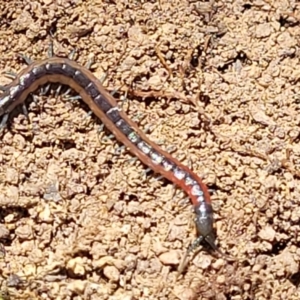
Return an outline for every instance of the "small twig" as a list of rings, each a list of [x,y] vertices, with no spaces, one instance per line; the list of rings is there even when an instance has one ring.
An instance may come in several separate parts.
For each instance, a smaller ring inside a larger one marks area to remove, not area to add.
[[[172,76],[172,71],[168,65],[160,50],[159,45],[160,47],[160,42],[155,48],[156,55],[157,55],[159,59],[162,64],[166,69],[168,72],[168,78],[167,76],[166,80],[170,77]]]

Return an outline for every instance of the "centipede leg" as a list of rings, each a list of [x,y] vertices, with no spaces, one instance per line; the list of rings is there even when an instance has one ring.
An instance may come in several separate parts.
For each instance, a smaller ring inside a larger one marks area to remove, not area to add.
[[[41,95],[46,95],[49,91],[51,87],[51,84],[47,84],[45,87],[41,88],[41,93],[40,91]]]
[[[1,85],[0,86],[0,90],[4,92],[7,90],[7,86]]]
[[[4,114],[2,117],[0,125],[0,129],[4,128],[4,126],[5,128],[9,117],[9,114]]]
[[[145,114],[138,114],[132,118],[133,121],[138,123],[139,122],[143,119],[144,115]]]
[[[101,83],[105,83],[104,82],[107,78],[107,73],[104,73],[104,75],[101,75],[103,76],[99,79]]]
[[[143,180],[146,180],[149,175],[150,172],[151,174],[152,170],[153,169],[148,168],[144,170],[143,169],[142,176]]]
[[[193,166],[192,160],[189,158],[188,157],[187,165],[191,170],[192,168],[192,164]]]
[[[18,58],[19,56],[23,61],[24,59],[24,61],[27,65],[31,65],[33,62],[33,60],[29,57],[23,54],[18,54]]]
[[[82,99],[80,95],[76,95],[76,96],[67,97],[66,96],[67,100],[74,101],[74,102],[78,100],[81,100]]]
[[[72,98],[70,97],[66,97],[72,92],[72,88],[67,88],[65,92],[62,93],[63,98],[67,98],[69,100],[73,100],[69,98]]]
[[[78,50],[74,49],[69,53],[68,57],[70,60],[74,60],[75,56],[77,52],[77,51]]]
[[[113,139],[114,137],[114,135],[110,134],[110,135],[102,137],[102,140],[101,138],[100,142],[104,142],[105,143],[109,140]],[[101,124],[98,128],[98,134],[99,136],[101,132],[103,132],[105,127],[104,124]]]
[[[22,106],[22,111],[25,116],[28,117],[28,111],[25,103],[23,103]]]
[[[85,67],[89,70],[90,70],[93,63],[94,63],[94,59],[90,58],[92,59],[89,59],[87,63],[86,62]]]
[[[111,93],[110,91],[111,96],[115,96],[115,94],[121,89],[119,88],[115,88]],[[122,106],[121,107],[122,109]]]
[[[146,175],[150,173],[151,171],[152,173],[152,169],[150,168],[148,168],[143,171],[144,175]]]
[[[138,161],[139,160],[135,157],[131,157],[133,158],[128,159],[128,162],[131,163]]]
[[[54,56],[54,51],[53,42],[51,39],[51,43],[50,41],[47,53],[48,57],[50,58]]]
[[[98,133],[104,132],[103,131],[105,126],[103,125],[105,124],[101,124],[98,129]]]
[[[114,139],[114,135],[110,134],[110,135],[103,137],[103,140],[107,141],[110,140]]]
[[[155,177],[155,180],[158,181],[163,179],[164,177],[160,175],[160,176]]]
[[[18,76],[17,75],[15,72],[11,71],[6,71],[8,72],[4,72],[4,74],[7,78],[14,79]]]
[[[63,87],[63,85],[59,84],[55,92],[55,98],[57,98],[59,94],[60,94]]]
[[[36,95],[32,94],[29,96],[31,96],[34,103],[37,104],[38,102],[38,97]]]
[[[119,147],[115,150],[115,155],[120,155],[122,152],[126,147],[123,145]]]
[[[209,188],[208,191],[210,194],[215,194],[216,190],[211,188]]]
[[[143,130],[143,131],[145,134],[149,134],[151,132],[151,128],[150,125],[146,125],[146,126]]]

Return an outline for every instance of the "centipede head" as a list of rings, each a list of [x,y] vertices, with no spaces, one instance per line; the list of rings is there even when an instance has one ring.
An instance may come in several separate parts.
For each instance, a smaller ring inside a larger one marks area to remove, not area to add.
[[[200,244],[203,240],[208,244],[209,244],[212,249],[222,254],[220,250],[218,248],[215,243],[215,235],[213,229],[213,212],[212,207],[209,203],[203,202],[201,202],[195,209],[196,216],[195,220],[197,231],[199,236],[193,244],[194,246],[192,250],[192,251],[196,249]]]
[[[213,213],[212,206],[208,203],[204,202],[200,202],[195,208],[195,212],[196,216],[195,221],[198,234],[198,235],[202,236],[204,240],[205,240],[210,244],[215,240],[213,232]]]

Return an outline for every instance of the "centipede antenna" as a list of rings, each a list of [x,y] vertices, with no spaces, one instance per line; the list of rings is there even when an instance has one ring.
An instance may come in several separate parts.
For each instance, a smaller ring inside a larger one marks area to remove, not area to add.
[[[189,255],[192,252],[199,247],[204,238],[203,236],[200,236],[190,244],[185,253],[185,254],[182,259],[180,264],[179,264],[177,277],[182,274],[183,271],[186,266],[186,262]]]
[[[6,127],[6,126],[9,116],[8,112],[7,114],[2,115],[2,119],[0,125],[1,130],[2,128]]]
[[[189,253],[190,252],[186,251],[185,254],[182,259],[179,265],[177,270],[178,272],[176,278],[177,279],[183,272],[186,266],[186,264]]]
[[[202,242],[204,238],[204,237],[200,235],[188,248],[187,250],[188,254],[198,248]]]
[[[213,235],[211,234],[206,236],[205,236],[204,240],[206,241],[213,250],[217,252],[223,257],[227,257],[217,246],[215,243],[215,239]]]

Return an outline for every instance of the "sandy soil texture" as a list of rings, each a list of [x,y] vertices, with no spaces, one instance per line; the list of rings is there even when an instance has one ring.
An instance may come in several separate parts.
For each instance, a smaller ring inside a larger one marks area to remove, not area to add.
[[[80,101],[69,101],[52,86],[44,96],[37,90],[34,101],[27,101],[28,118],[19,110],[10,117],[7,128],[0,132],[0,299],[72,299],[129,300],[140,299],[181,300],[204,299],[231,300],[300,299],[300,238],[299,234],[300,206],[300,7],[297,1],[207,1],[167,0],[153,1],[131,0],[65,0],[13,1],[0,0],[0,85],[11,82],[3,72],[19,72],[26,65],[17,55],[21,53],[35,60],[45,59],[52,35],[55,53],[66,57],[73,49],[77,50],[77,60],[82,66],[93,59],[91,70],[99,78],[105,78],[104,85],[111,92],[118,89],[115,95],[122,103],[129,116],[135,120],[151,139],[194,170],[211,189],[218,246],[227,257],[221,257],[203,245],[190,257],[184,273],[177,278],[177,268],[189,244],[195,237],[192,207],[184,202],[184,193],[149,171],[105,131],[99,131],[101,121],[88,114],[88,107]]]

